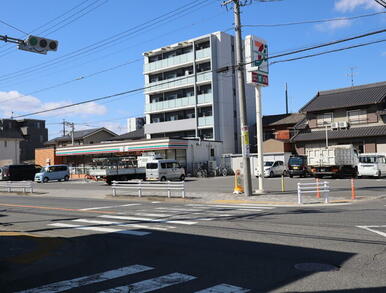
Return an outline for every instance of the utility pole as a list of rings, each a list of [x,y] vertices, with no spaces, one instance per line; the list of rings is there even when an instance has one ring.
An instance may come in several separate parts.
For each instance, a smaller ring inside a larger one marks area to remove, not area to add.
[[[288,107],[288,86],[286,81],[285,88],[285,94],[286,110],[286,114],[290,113],[289,112]]]
[[[244,175],[244,191],[246,196],[251,196],[252,194],[251,174],[250,165],[250,153],[249,134],[246,107],[245,85],[244,74],[244,62],[242,42],[241,24],[240,17],[240,0],[229,0],[222,3],[222,5],[226,5],[233,2],[234,20],[235,38],[236,60],[237,77],[238,89],[239,105],[240,117],[241,139],[242,151],[243,165]]]
[[[64,118],[62,123],[63,125],[63,136],[67,135],[66,134],[66,121]]]
[[[74,146],[74,123],[70,123],[71,127],[71,136],[72,146]]]

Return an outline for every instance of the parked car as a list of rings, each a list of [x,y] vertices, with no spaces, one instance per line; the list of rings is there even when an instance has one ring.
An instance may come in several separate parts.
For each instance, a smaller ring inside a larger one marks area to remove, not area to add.
[[[158,180],[162,181],[171,180],[181,180],[181,181],[185,180],[185,171],[183,167],[175,160],[170,160],[163,159],[151,161],[146,164],[146,180]]]
[[[0,168],[0,180],[13,181],[31,180],[33,181],[35,177],[35,175],[41,168],[41,166],[37,165],[24,165],[18,164],[20,165],[7,165]]]
[[[40,172],[35,174],[35,181],[40,183],[43,182],[45,183],[51,180],[55,180],[62,181],[62,180],[67,181],[69,180],[69,169],[67,165],[49,165],[51,166],[46,166],[42,168],[41,168]]]
[[[305,177],[309,174],[310,174],[309,169],[307,163],[307,157],[305,156],[292,156],[289,158],[288,165],[288,172],[290,179],[294,176]]]
[[[285,175],[287,174],[287,171],[284,165],[283,161],[267,161],[265,162],[264,163],[264,177],[271,177]]]
[[[385,175],[386,175],[386,159],[385,155],[377,154],[360,154],[359,157],[358,171],[358,175],[359,177],[364,176],[372,176],[380,178],[381,177]]]

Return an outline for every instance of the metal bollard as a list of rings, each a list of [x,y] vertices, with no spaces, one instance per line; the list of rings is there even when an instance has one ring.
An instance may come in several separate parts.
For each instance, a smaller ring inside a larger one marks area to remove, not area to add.
[[[170,186],[170,182],[169,180],[167,184],[168,190],[168,198],[172,197],[171,196]]]
[[[297,184],[298,190],[298,204],[302,204],[301,193],[301,189],[299,181]]]
[[[352,178],[351,181],[351,193],[352,193],[351,195],[351,199],[354,200],[356,199],[356,194],[355,189],[354,178]]]
[[[142,188],[141,182],[137,183],[139,184],[138,196],[141,197],[142,195],[142,190],[141,186]]]
[[[328,199],[329,195],[329,192],[327,183],[329,183],[325,181],[324,184],[324,203],[328,203],[329,201],[329,197]]]
[[[285,192],[285,183],[284,176],[282,173],[281,180],[281,191],[284,192]]]
[[[113,196],[116,196],[116,190],[113,186],[113,190],[112,188],[113,192]]]

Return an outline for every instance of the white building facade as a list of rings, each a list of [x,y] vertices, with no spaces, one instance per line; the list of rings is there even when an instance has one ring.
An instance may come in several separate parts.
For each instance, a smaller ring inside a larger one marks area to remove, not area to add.
[[[144,53],[145,101],[145,109],[146,119],[145,130],[146,138],[178,137],[183,138],[201,138],[207,140],[222,141],[224,153],[235,153],[240,152],[240,135],[239,108],[237,82],[234,70],[221,70],[225,67],[235,65],[234,37],[221,31],[154,50]],[[256,122],[255,107],[255,98],[254,87],[246,85],[248,125],[251,127]]]

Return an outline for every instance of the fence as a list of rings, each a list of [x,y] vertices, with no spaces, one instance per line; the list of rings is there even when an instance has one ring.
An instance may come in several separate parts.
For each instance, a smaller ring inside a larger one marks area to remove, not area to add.
[[[33,182],[31,181],[7,181],[3,182],[0,182],[0,188],[4,188],[8,191],[6,192],[10,192],[15,189],[22,189],[24,194],[28,190],[31,192],[29,193],[33,193]]]
[[[329,202],[329,197],[330,187],[329,182],[325,181],[323,182],[315,181],[317,182],[307,183],[297,183],[298,200],[298,204],[302,204],[302,194],[309,193],[313,193],[318,195],[323,192],[324,198],[324,202],[327,203]]]
[[[125,189],[138,190],[138,196],[141,197],[143,191],[150,190],[167,190],[168,197],[171,198],[171,191],[181,191],[182,198],[185,198],[185,182],[183,181],[174,182],[168,181],[161,182],[157,181],[113,181],[112,184],[113,196],[117,196],[117,189]]]

